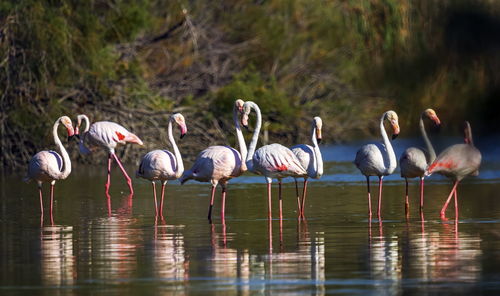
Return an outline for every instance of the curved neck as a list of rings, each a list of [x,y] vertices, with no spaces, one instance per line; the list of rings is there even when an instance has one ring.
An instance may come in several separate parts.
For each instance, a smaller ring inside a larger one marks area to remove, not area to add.
[[[420,131],[425,143],[427,151],[428,151],[429,158],[428,159],[428,164],[432,163],[436,159],[436,155],[435,151],[425,130],[423,119],[424,114],[422,114],[419,121]]]
[[[241,160],[242,164],[240,168],[242,172],[246,171],[247,169],[245,162],[247,157],[247,152],[248,154],[246,143],[242,133],[240,123],[238,119],[238,110],[236,106],[236,104],[233,108],[233,120],[235,125],[238,144],[239,146],[241,156]]]
[[[466,122],[465,133],[466,143],[471,144],[469,145],[474,146],[472,135],[471,127],[470,126],[469,122]]]
[[[168,139],[173,148],[175,157],[176,159],[176,168],[175,172],[176,178],[180,178],[184,171],[184,169],[182,157],[174,139],[172,131],[172,123],[173,119],[172,116],[169,120],[168,127]]]
[[[59,178],[62,179],[66,178],[71,172],[71,162],[68,154],[61,142],[58,135],[58,128],[60,123],[61,117],[56,122],[53,127],[53,135],[54,141],[60,152],[62,156],[63,160],[63,170],[60,174]]]
[[[260,109],[256,103],[249,101],[247,103],[249,104],[251,108],[255,110],[257,119],[256,125],[254,131],[251,142],[249,146],[248,153],[246,161],[246,163],[248,170],[253,171],[253,161],[252,161],[255,151],[258,140],[262,122],[261,113]]]
[[[390,171],[392,174],[392,171],[396,168],[397,164],[396,157],[391,143],[387,135],[387,133],[384,126],[384,122],[386,115],[386,113],[384,113],[380,120],[380,130],[383,140],[383,142],[386,148],[386,151],[382,151],[382,153],[386,152],[386,157],[384,157],[384,163],[386,170]]]
[[[312,131],[312,141],[314,150],[316,165],[316,178],[320,178],[322,176],[323,172],[323,162],[321,152],[319,148],[319,147],[316,136],[316,126],[313,126]]]
[[[88,117],[86,116],[88,115],[82,114],[82,118],[84,119],[85,123],[85,127],[84,134],[86,131],[87,133],[90,127],[90,122]]]

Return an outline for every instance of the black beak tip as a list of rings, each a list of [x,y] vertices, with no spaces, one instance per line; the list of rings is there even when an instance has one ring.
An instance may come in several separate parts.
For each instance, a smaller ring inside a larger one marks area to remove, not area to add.
[[[317,138],[318,145],[320,142],[321,144],[322,139],[321,138]]]
[[[180,139],[183,139],[184,138],[186,134],[185,133],[180,135]]]
[[[392,140],[396,139],[398,136],[398,134],[393,134],[392,136]]]

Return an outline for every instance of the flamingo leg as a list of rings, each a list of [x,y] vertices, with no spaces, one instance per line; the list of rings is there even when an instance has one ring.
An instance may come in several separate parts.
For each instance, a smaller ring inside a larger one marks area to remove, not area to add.
[[[305,202],[307,191],[307,187],[308,181],[306,177],[304,180],[304,184],[302,198],[301,215],[302,218],[305,218],[304,212],[305,206]]]
[[[55,181],[53,181],[52,183],[51,181],[50,194],[50,216],[51,224],[54,225],[53,214],[53,205],[54,189]]]
[[[298,185],[297,179],[295,177],[295,186],[297,199],[298,207],[298,213],[300,219],[301,216],[301,202],[299,194]]]
[[[211,221],[212,207],[213,209],[214,198],[216,187],[217,186],[212,185],[211,194],[211,199],[209,207],[208,216],[208,220]]]
[[[129,187],[130,193],[132,194],[134,193],[132,185],[132,181],[130,177],[128,175],[121,162],[118,157],[115,153],[112,153],[112,155],[118,164],[126,180]]]
[[[371,204],[370,187],[369,176],[366,176],[367,184],[368,200],[368,208],[369,220],[371,220],[372,216]]]
[[[226,189],[226,185],[222,183],[221,182],[222,191],[222,195],[221,216],[221,220],[224,221],[225,221],[225,207]]]
[[[270,220],[272,219],[272,215],[271,210],[272,212],[271,195],[271,189],[272,179],[267,177],[266,178],[267,184],[268,202],[268,219]]]
[[[380,176],[379,179],[379,189],[378,206],[378,217],[380,221],[381,219],[381,210],[382,194],[383,180],[383,176]]]
[[[454,193],[459,182],[460,181],[456,181],[455,180],[454,185],[443,207],[441,210],[440,215],[443,220],[445,217],[445,212],[452,197]]]
[[[105,192],[108,196],[109,193],[111,173],[111,168],[112,158],[111,153],[109,153],[108,158],[107,176],[107,181],[105,185]]]
[[[406,189],[405,193],[406,191],[405,200],[405,213],[406,219],[408,219],[410,215],[409,212],[409,206],[408,189],[408,180],[409,179],[405,178]]]
[[[281,179],[278,179],[279,191],[279,212],[280,222],[283,218],[282,213],[282,184]]]
[[[455,208],[455,220],[458,221],[458,214],[459,210],[458,209],[458,204],[457,191],[455,188],[454,192],[454,196]]]
[[[153,181],[150,183],[152,184],[154,200],[155,212],[155,220],[157,219],[158,215],[158,209],[157,200],[156,189],[155,182]]]
[[[161,195],[160,212],[160,216],[162,220],[164,219],[163,216],[163,209],[164,201],[165,189],[167,182],[168,181],[164,181],[163,183],[162,181],[162,186],[161,191],[162,189]]]
[[[420,180],[420,211],[422,214],[424,203],[424,177],[421,177]]]
[[[40,209],[42,225],[43,225],[44,210],[43,207],[43,200],[42,187],[40,182],[38,185],[38,186],[40,202]]]

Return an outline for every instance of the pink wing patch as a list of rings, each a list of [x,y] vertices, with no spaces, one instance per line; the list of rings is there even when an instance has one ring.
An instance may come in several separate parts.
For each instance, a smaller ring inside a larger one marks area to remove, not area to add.
[[[276,167],[277,171],[282,172],[282,171],[286,171],[287,170],[287,166],[283,164],[281,165],[280,165]]]
[[[440,167],[450,169],[456,166],[454,162],[452,161],[445,161],[441,162],[436,162],[431,165],[428,170],[430,172],[436,168],[436,167]]]

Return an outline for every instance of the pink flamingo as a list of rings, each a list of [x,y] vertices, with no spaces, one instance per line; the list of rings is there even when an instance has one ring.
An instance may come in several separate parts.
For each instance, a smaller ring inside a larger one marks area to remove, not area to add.
[[[212,186],[211,191],[211,198],[208,213],[208,218],[211,222],[211,215],[213,206],[215,191],[218,184],[222,187],[222,203],[221,218],[224,222],[225,216],[225,207],[226,187],[229,180],[239,176],[247,170],[244,160],[247,154],[247,149],[245,141],[242,134],[238,117],[238,113],[242,111],[244,101],[239,99],[235,101],[233,112],[233,119],[236,129],[237,138],[240,152],[233,148],[226,146],[211,146],[200,152],[191,168],[185,172],[179,180],[183,184],[191,179],[201,182],[211,182]]]
[[[379,182],[378,213],[379,220],[381,216],[381,201],[382,195],[383,177],[392,174],[397,166],[397,162],[395,154],[386,132],[383,121],[388,120],[392,126],[393,130],[393,134],[392,138],[395,139],[400,132],[399,127],[397,114],[393,111],[386,111],[380,119],[380,130],[383,139],[383,143],[369,144],[362,146],[357,152],[354,163],[365,177],[366,175],[368,194],[368,203],[370,220],[372,216],[369,177],[370,176],[379,176]]]
[[[29,163],[27,175],[24,179],[25,181],[36,180],[38,185],[40,202],[41,218],[43,222],[43,205],[42,182],[48,182],[51,184],[50,191],[50,213],[52,224],[53,222],[53,204],[54,188],[56,180],[61,180],[66,179],[71,172],[71,162],[68,154],[61,142],[58,135],[58,129],[60,122],[67,128],[68,137],[74,136],[74,131],[71,120],[68,116],[62,116],[55,121],[53,128],[53,137],[55,143],[62,155],[62,157],[56,151],[46,150],[39,152],[33,156]]]
[[[299,217],[305,218],[304,214],[305,202],[307,190],[308,177],[319,179],[323,173],[323,162],[321,152],[318,145],[321,141],[321,137],[322,121],[320,117],[314,117],[312,124],[312,135],[311,139],[314,146],[303,144],[296,145],[290,148],[300,162],[303,168],[306,168],[307,174],[304,178],[304,184],[303,188],[302,201],[300,201],[298,192],[297,177],[295,181],[298,204]]]
[[[246,159],[246,163],[248,170],[256,174],[265,176],[267,184],[268,202],[268,218],[272,219],[271,208],[271,190],[272,178],[277,178],[279,186],[279,198],[280,222],[282,219],[282,201],[281,188],[282,178],[289,177],[307,177],[307,172],[301,164],[299,160],[292,151],[288,148],[279,144],[272,144],[263,146],[255,151],[260,131],[262,119],[260,109],[257,104],[251,101],[247,101],[244,106],[244,112],[242,122],[244,126],[248,126],[248,116],[252,108],[256,113],[257,120],[256,125],[249,148],[248,154]]]
[[[132,182],[118,157],[115,153],[115,149],[118,144],[135,143],[142,146],[143,144],[139,137],[129,131],[122,126],[116,123],[108,121],[103,121],[95,122],[90,125],[88,117],[83,114],[77,115],[77,125],[75,133],[80,139],[79,146],[81,154],[88,154],[100,147],[106,149],[108,153],[107,183],[105,184],[106,194],[109,196],[110,178],[112,158],[114,158],[118,164],[127,182],[131,194],[133,194]],[[82,135],[80,137],[79,129],[83,118],[85,122],[86,126]]]
[[[168,124],[168,139],[174,150],[174,154],[166,150],[155,150],[148,152],[142,159],[138,170],[136,173],[136,177],[140,177],[151,181],[153,187],[153,191],[155,206],[155,216],[159,215],[163,220],[163,212],[164,190],[168,180],[174,180],[180,178],[184,170],[183,160],[172,134],[172,122],[175,122],[180,128],[180,138],[182,139],[186,133],[187,129],[183,115],[179,113],[176,113],[170,116]],[[162,181],[160,210],[158,211],[156,193],[155,180]]]
[[[440,213],[442,219],[445,219],[445,212],[451,199],[452,195],[454,195],[455,205],[455,218],[458,219],[457,186],[460,181],[468,175],[477,176],[479,173],[479,168],[481,161],[481,153],[473,144],[472,134],[470,124],[466,120],[464,130],[465,138],[464,136],[465,144],[456,144],[449,147],[439,154],[434,162],[429,167],[425,175],[430,175],[433,173],[439,173],[453,180],[454,182],[453,187]]]
[[[436,153],[426,133],[423,119],[427,118],[433,121],[436,126],[440,126],[440,121],[433,109],[427,109],[421,114],[419,123],[420,131],[425,143],[427,151],[425,150],[414,147],[407,148],[400,158],[401,177],[405,178],[406,185],[405,208],[406,216],[409,217],[408,185],[408,178],[413,178],[420,177],[420,213],[423,209],[424,197],[424,178],[426,169],[436,158]]]

